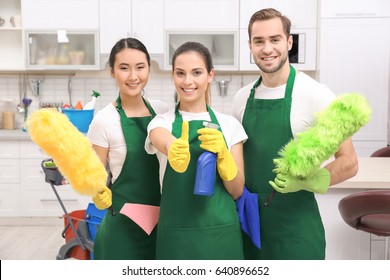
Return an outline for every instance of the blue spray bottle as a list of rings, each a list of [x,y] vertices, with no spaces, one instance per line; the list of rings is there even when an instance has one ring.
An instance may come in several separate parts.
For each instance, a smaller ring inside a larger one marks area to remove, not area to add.
[[[197,166],[195,182],[194,190],[194,194],[199,195],[208,196],[212,196],[214,193],[214,189],[216,174],[216,170],[217,154],[208,151],[204,151],[199,157],[197,161]],[[203,126],[217,129],[220,127],[217,125],[212,123],[204,122]]]

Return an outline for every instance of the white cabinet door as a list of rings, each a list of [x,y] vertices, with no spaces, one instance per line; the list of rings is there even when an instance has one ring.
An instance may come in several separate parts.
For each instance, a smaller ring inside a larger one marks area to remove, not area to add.
[[[265,1],[253,0],[240,0],[240,28],[247,28],[250,18],[255,12],[264,8],[268,8],[272,7],[278,10],[285,15],[291,20],[293,28],[316,28],[317,24],[317,0],[296,0],[292,1],[280,0],[269,0]]]
[[[384,0],[372,0],[368,1],[364,0],[342,0],[344,1],[336,0],[321,0],[321,18],[338,18],[369,17],[390,17],[390,1]]]
[[[184,29],[203,30],[232,29],[239,29],[239,0],[165,0],[165,23],[164,25],[166,29],[178,29],[182,30]]]
[[[62,216],[64,213],[61,207],[59,200],[64,204],[65,207],[68,213],[75,210],[86,209],[88,205],[91,201],[90,197],[86,196],[82,196],[74,192],[69,185],[63,185],[65,186],[60,186],[56,189],[60,199],[57,198],[53,190],[44,191],[28,190],[23,190],[21,197],[21,202],[23,206],[21,210],[21,216],[28,216],[32,217],[37,216],[47,216],[51,217],[58,216]],[[49,184],[47,184],[48,188],[51,188]]]
[[[147,48],[149,53],[153,54],[154,53],[163,54],[163,32],[164,28],[163,23],[163,0],[100,0],[100,31],[101,53],[109,54],[113,46],[119,39],[127,37],[134,37],[140,40]]]
[[[390,34],[390,18],[361,18],[359,19],[324,19],[321,21],[320,60],[320,81],[328,86],[337,94],[348,92],[359,92],[366,96],[372,107],[372,118],[371,122],[361,129],[353,138],[354,140],[365,141],[386,141],[387,137],[387,129],[388,117],[387,113],[389,88]]]
[[[147,47],[149,54],[162,54],[164,47],[163,41],[164,35],[164,0],[132,0],[132,36],[140,40]]]
[[[63,29],[95,29],[99,28],[99,0],[22,0],[22,6],[23,22],[24,28],[33,29],[33,28],[54,29],[62,28]]]
[[[100,0],[100,51],[105,54],[109,54],[112,48],[117,41],[122,38],[131,36],[131,14],[132,10],[131,5],[131,1],[127,0]]]

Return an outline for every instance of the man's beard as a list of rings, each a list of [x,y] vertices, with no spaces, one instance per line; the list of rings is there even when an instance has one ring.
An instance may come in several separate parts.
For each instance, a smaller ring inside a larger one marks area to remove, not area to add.
[[[263,73],[267,73],[269,74],[274,73],[281,69],[285,64],[287,61],[287,54],[285,57],[281,59],[280,63],[273,67],[274,68],[264,67],[260,64],[262,63],[256,62],[256,64]]]

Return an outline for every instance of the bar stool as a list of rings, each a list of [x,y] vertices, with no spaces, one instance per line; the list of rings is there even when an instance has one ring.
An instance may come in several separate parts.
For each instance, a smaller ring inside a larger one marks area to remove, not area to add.
[[[356,193],[343,198],[339,203],[339,210],[342,217],[347,224],[356,229],[360,230],[380,236],[385,236],[385,259],[389,259],[389,247],[390,225],[390,190],[384,190],[382,191],[368,191]],[[388,146],[379,149],[372,153],[370,157],[390,157],[390,147]]]
[[[379,191],[366,191],[352,194],[341,199],[338,206],[341,215],[344,221],[350,226],[358,230],[360,230],[380,236],[385,236],[385,259],[389,259],[389,247],[390,225],[390,190],[381,190]]]

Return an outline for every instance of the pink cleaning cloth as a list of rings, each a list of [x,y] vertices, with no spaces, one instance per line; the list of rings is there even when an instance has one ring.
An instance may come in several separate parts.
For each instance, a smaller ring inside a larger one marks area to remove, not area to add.
[[[154,228],[157,224],[159,216],[160,211],[160,207],[158,206],[140,204],[130,203],[125,203],[120,212],[122,214],[128,217],[132,220],[138,225],[149,235],[150,235]]]

